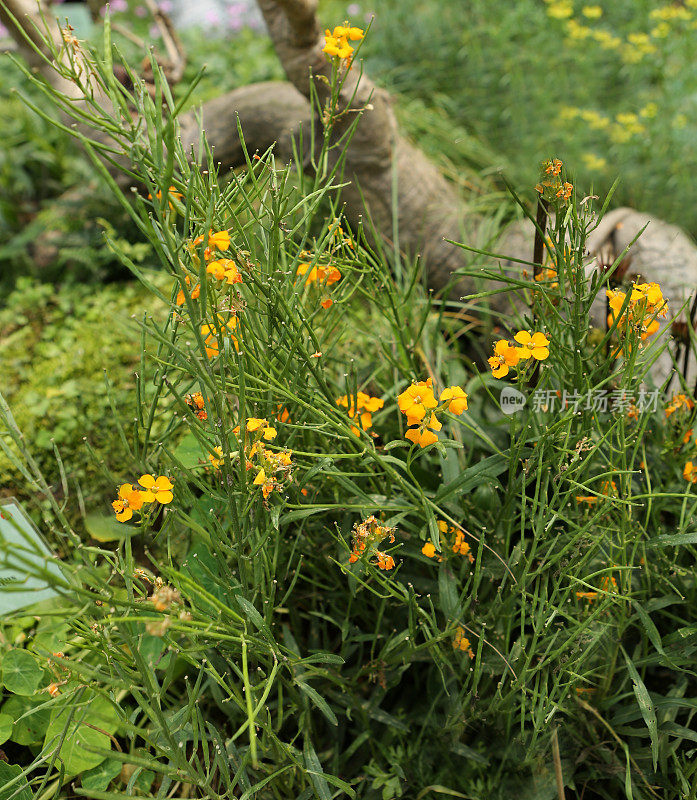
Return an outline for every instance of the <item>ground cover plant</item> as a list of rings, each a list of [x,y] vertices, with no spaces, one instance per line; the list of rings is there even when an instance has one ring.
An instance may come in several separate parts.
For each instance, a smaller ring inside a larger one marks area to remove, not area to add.
[[[547,232],[537,231],[544,258],[521,266],[519,276],[502,275],[492,254],[472,250],[470,273],[485,280],[479,300],[483,311],[494,288],[516,299],[477,363],[458,347],[473,323],[457,300],[436,304],[421,284],[419,266],[373,239],[369,225],[351,230],[342,217],[342,142],[333,143],[337,89],[364,31],[340,24],[327,35],[327,55],[335,65],[317,142],[315,178],[276,162],[272,151],[248,157],[247,168],[229,178],[190,158],[177,141],[176,103],[158,72],[158,98],[115,82],[110,63],[81,46],[61,69],[75,80],[88,78],[137,110],[130,125],[92,108],[89,122],[97,132],[109,129],[145,190],[135,199],[103,176],[161,263],[167,286],[142,269],[114,236],[110,245],[154,299],[132,350],[139,363],[130,405],[115,408],[115,419],[130,426],[119,451],[99,464],[112,489],[76,523],[65,510],[85,495],[68,467],[56,493],[3,400],[3,452],[22,473],[41,529],[64,561],[64,580],[46,574],[61,599],[7,618],[2,632],[1,797],[296,797],[556,797],[572,797],[694,797],[695,479],[694,397],[678,372],[667,394],[651,384],[650,364],[668,344],[665,325],[672,316],[656,283],[614,283],[615,268],[586,278],[583,243],[604,211],[551,155],[541,167],[537,193],[555,214]],[[590,308],[598,294],[608,300],[607,329],[589,329]],[[83,142],[103,170],[94,139]]]

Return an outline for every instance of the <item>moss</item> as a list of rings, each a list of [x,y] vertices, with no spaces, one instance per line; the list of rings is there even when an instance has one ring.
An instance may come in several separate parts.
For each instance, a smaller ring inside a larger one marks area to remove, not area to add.
[[[27,438],[31,450],[49,483],[60,484],[60,472],[53,448],[54,442],[69,469],[68,482],[78,481],[87,498],[103,491],[105,480],[85,444],[86,438],[98,457],[108,465],[118,465],[126,454],[111,407],[112,403],[123,421],[129,418],[129,407],[134,408],[134,374],[139,363],[140,335],[137,319],[146,311],[162,311],[162,303],[153,309],[153,296],[137,283],[112,284],[100,287],[85,286],[57,289],[22,278],[0,315],[0,360],[3,377],[3,392],[18,425]],[[21,477],[5,455],[0,454],[0,482],[20,496],[26,493]]]

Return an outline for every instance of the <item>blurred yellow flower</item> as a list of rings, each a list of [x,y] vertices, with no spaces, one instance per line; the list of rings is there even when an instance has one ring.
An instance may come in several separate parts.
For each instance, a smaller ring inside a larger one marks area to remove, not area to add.
[[[582,14],[589,19],[597,19],[601,17],[603,13],[602,7],[598,5],[592,5],[583,7]]]
[[[584,153],[582,157],[583,162],[587,169],[594,171],[601,171],[605,169],[607,165],[607,159],[600,157],[593,153]]]

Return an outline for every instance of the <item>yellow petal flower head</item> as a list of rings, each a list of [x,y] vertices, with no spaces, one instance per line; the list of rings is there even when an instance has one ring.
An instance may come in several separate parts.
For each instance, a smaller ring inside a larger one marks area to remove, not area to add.
[[[458,386],[453,386],[445,389],[441,394],[439,398],[441,402],[448,401],[448,410],[452,413],[459,416],[468,408],[468,395]]]
[[[217,259],[209,263],[206,269],[207,273],[212,275],[216,280],[224,281],[228,284],[242,283],[242,278],[234,260],[230,259]]]
[[[121,522],[125,522],[131,519],[134,511],[138,511],[147,499],[140,490],[134,489],[133,484],[124,484],[119,487],[117,500],[112,502],[112,506],[115,512],[117,520]]]
[[[438,404],[434,396],[432,386],[432,380],[430,377],[428,380],[415,383],[410,386],[401,394],[397,397],[399,410],[406,415],[409,426],[420,422],[430,410],[436,408]]]
[[[423,421],[418,427],[410,428],[404,433],[406,438],[423,448],[438,441],[436,433],[442,429],[442,425],[432,412],[428,422]]]
[[[138,482],[146,491],[144,500],[149,501],[155,501],[162,504],[169,504],[173,499],[173,494],[171,490],[173,487],[171,480],[165,476],[160,476],[156,478],[151,474],[143,474]]]
[[[237,337],[231,332],[236,329],[238,321],[237,316],[232,314],[226,323],[223,320],[222,315],[218,315],[220,320],[219,329],[214,325],[207,324],[201,325],[201,334],[204,338],[204,342],[208,358],[213,358],[219,355],[219,345],[218,336],[220,328],[220,335],[228,334],[236,351],[239,351],[239,343]]]
[[[208,243],[204,253],[204,258],[208,261],[211,259],[216,249],[224,251],[229,249],[230,245],[230,236],[227,230],[216,232],[210,230],[208,236]],[[204,242],[205,237],[202,235],[195,238],[193,242],[194,248]]]
[[[435,557],[436,551],[435,547],[431,541],[424,543],[421,551],[426,557],[431,558]]]
[[[488,361],[492,369],[492,373],[495,378],[502,378],[509,374],[509,367],[518,365],[521,356],[520,349],[513,346],[506,340],[498,340],[494,346],[494,351],[495,355],[489,358]]]
[[[522,345],[520,353],[520,358],[528,358],[532,357],[538,360],[544,360],[548,358],[549,354],[549,341],[545,335],[539,331],[532,334],[528,331],[519,331],[514,337],[515,341]]]

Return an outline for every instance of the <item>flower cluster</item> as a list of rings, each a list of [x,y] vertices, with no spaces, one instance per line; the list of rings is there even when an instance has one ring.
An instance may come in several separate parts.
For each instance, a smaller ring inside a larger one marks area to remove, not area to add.
[[[423,448],[438,441],[436,433],[442,429],[442,425],[436,414],[446,410],[458,416],[468,409],[467,394],[458,386],[452,386],[443,390],[440,395],[440,404],[435,398],[431,377],[426,380],[411,384],[407,389],[398,396],[398,407],[405,416],[410,427],[405,434],[406,438]]]
[[[328,28],[325,32],[325,44],[322,51],[336,64],[343,60],[349,67],[353,56],[354,48],[349,42],[352,41],[361,41],[364,37],[364,31],[357,27],[350,26],[349,22],[345,21],[343,26],[335,26],[332,32]]]
[[[673,414],[679,411],[683,408],[690,412],[694,407],[694,401],[686,395],[682,393],[678,393],[670,400],[665,409],[665,415],[667,419]]]
[[[207,419],[208,415],[205,409],[205,401],[201,392],[195,392],[187,395],[186,394],[185,401],[192,409],[197,418],[202,421]]]
[[[281,491],[282,487],[290,478],[292,470],[292,453],[288,451],[272,451],[265,447],[264,442],[272,442],[277,436],[277,430],[264,418],[247,418],[244,432],[241,436],[241,428],[238,424],[232,431],[237,437],[242,439],[246,461],[246,470],[256,470],[252,485],[261,487],[264,500],[268,498],[274,490]]]
[[[383,525],[372,515],[362,522],[354,525],[353,533],[352,550],[348,560],[352,564],[362,558],[375,558],[378,568],[384,570],[391,570],[395,565],[394,559],[383,551],[377,548],[385,538],[389,538],[390,543],[395,542],[394,529]]]
[[[541,175],[540,180],[535,188],[544,200],[551,202],[560,202],[566,205],[571,198],[573,191],[573,185],[567,181],[564,180],[562,174],[563,162],[557,158],[553,158],[543,162],[541,166]]]
[[[325,310],[329,308],[333,305],[333,301],[329,295],[328,291],[328,287],[338,282],[342,276],[340,271],[334,266],[326,264],[317,264],[313,265],[307,261],[299,263],[296,272],[296,276],[306,276],[304,281],[305,285],[315,285],[319,291],[321,296],[320,304]],[[304,252],[300,255],[310,258],[308,253]]]
[[[469,655],[470,659],[474,659],[474,653],[471,647],[471,645],[468,639],[465,635],[465,630],[460,625],[456,630],[454,639],[452,644],[454,649],[465,652]]]
[[[471,563],[475,562],[469,545],[465,540],[465,535],[462,530],[454,526],[450,526],[443,520],[439,520],[437,525],[441,535],[441,546],[444,550],[445,546],[449,547],[453,553],[469,557],[468,558]],[[426,557],[431,558],[436,557],[436,548],[432,542],[428,541],[423,546],[421,551]],[[452,541],[448,541],[448,536],[453,536]],[[442,560],[442,556],[438,556],[438,561]]]
[[[356,397],[350,398],[346,395],[339,397],[336,401],[337,405],[346,408],[349,418],[354,419],[357,417],[361,427],[365,431],[369,430],[372,426],[372,414],[376,412],[384,407],[384,400],[377,397],[373,397],[364,392],[358,391]],[[356,436],[360,435],[360,428],[356,425],[352,425],[351,430]]]
[[[132,518],[134,512],[140,512],[144,504],[155,502],[164,505],[170,503],[173,499],[172,489],[173,485],[170,479],[165,476],[160,476],[156,478],[151,474],[144,474],[138,481],[139,487],[135,487],[130,483],[123,484],[119,487],[117,499],[111,503],[117,518],[120,522],[126,522]]]
[[[242,282],[242,278],[234,261],[230,259],[220,259],[214,260],[217,251],[227,251],[230,247],[230,236],[227,230],[215,232],[210,230],[207,237],[207,246],[204,251],[204,258],[207,264],[206,272],[218,280],[229,284]],[[197,268],[200,262],[197,253],[197,248],[206,241],[206,237],[199,234],[188,247],[194,268]],[[185,295],[183,289],[178,292],[176,300],[177,305],[183,305],[185,301]],[[191,299],[197,299],[200,295],[200,285],[196,284],[191,293]],[[191,275],[185,275],[185,282],[187,287],[191,287]]]
[[[628,301],[626,293],[618,290],[606,290],[610,310],[607,319],[608,326],[612,326],[617,319],[616,330],[621,338],[626,338],[631,334],[638,335],[642,341],[655,334],[659,330],[660,324],[656,316],[666,317],[668,310],[668,306],[657,283],[634,283],[631,289]]]
[[[518,367],[519,363],[531,359],[540,361],[548,359],[549,353],[549,340],[545,334],[541,332],[520,331],[515,334],[514,339],[521,347],[516,347],[507,340],[498,340],[494,346],[494,355],[488,359],[494,378],[502,378],[508,375],[511,367]]]

